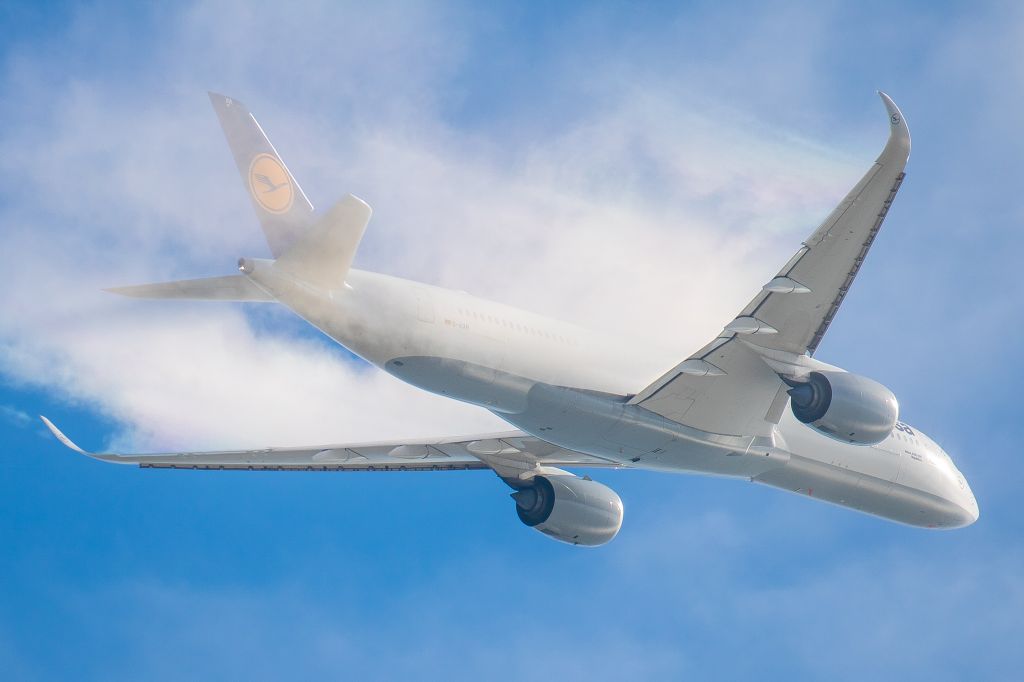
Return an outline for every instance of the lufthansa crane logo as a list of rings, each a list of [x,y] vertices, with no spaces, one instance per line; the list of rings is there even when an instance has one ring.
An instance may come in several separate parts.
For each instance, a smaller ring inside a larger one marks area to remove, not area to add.
[[[256,202],[265,210],[271,213],[280,214],[287,212],[292,206],[294,195],[293,186],[287,173],[280,161],[274,156],[264,153],[256,156],[251,162],[248,175],[249,186],[252,195]]]

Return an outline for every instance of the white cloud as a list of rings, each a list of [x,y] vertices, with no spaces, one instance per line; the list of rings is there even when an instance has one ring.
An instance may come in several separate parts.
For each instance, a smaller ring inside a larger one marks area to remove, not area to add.
[[[96,79],[49,88],[50,113],[24,130],[6,129],[2,142],[3,174],[24,184],[34,199],[5,207],[9,246],[20,256],[11,268],[0,328],[2,370],[18,380],[55,388],[118,419],[139,448],[279,444],[467,432],[499,426],[492,416],[425,395],[346,361],[305,337],[256,330],[252,318],[227,305],[138,304],[96,293],[100,287],[191,274],[226,273],[237,254],[264,248],[202,93],[211,80],[203,65],[214,62],[214,75],[274,106],[273,115],[258,113],[272,136],[283,130],[292,169],[323,173],[305,186],[358,192],[375,204],[376,214],[357,264],[448,285],[603,328],[631,332],[684,355],[702,344],[769,277],[864,165],[707,102],[701,105],[634,87],[603,93],[604,107],[539,139],[466,133],[445,124],[431,98],[443,98],[446,76],[460,58],[456,31],[424,16],[405,17],[385,33],[364,34],[352,26],[387,23],[397,11],[390,9],[323,22],[320,30],[271,11],[254,13],[232,3],[193,8],[141,72],[146,80],[169,81],[180,96],[143,89],[128,103],[117,96],[124,84]],[[251,41],[273,23],[277,31],[276,51],[286,58],[267,67],[277,83],[298,64],[306,65],[301,86],[285,85],[278,101],[255,66],[264,64],[267,46]],[[368,110],[387,101],[388,113],[370,121]],[[344,24],[348,41],[336,40],[329,25]]]
[[[35,423],[34,419],[29,415],[23,411],[15,407],[8,405],[0,405],[0,417],[10,424],[19,428],[24,428]]]
[[[292,339],[256,336],[238,313],[222,307],[194,310],[152,303],[148,310],[84,293],[104,285],[173,276],[187,270],[221,270],[238,253],[260,248],[257,234],[201,95],[212,62],[215,77],[253,85],[302,64],[330,65],[335,80],[311,66],[302,82],[306,100],[321,102],[321,114],[311,115],[301,99],[275,102],[278,119],[263,118],[266,127],[307,143],[291,166],[321,170],[328,178],[311,184],[355,190],[372,200],[378,212],[360,260],[370,266],[432,280],[598,326],[635,332],[684,353],[701,344],[792,248],[770,238],[777,229],[811,226],[858,171],[844,159],[704,101],[702,108],[636,87],[595,94],[605,104],[560,132],[518,143],[467,135],[443,124],[430,97],[442,97],[445,77],[458,63],[460,47],[432,17],[385,10],[342,18],[347,40],[271,12],[251,12],[232,3],[200,6],[187,13],[144,73],[175,83],[180,99],[142,91],[127,106],[117,98],[121,83],[77,80],[48,93],[52,113],[25,131],[8,131],[3,142],[4,173],[19,176],[44,203],[12,205],[14,248],[27,256],[15,266],[16,293],[5,301],[8,373],[63,388],[146,433],[167,435],[163,422],[203,443],[249,422],[251,438],[352,433],[332,408],[388,379],[369,378]],[[317,385],[326,365],[339,372],[333,393],[302,390],[290,409],[251,388],[246,397],[228,389],[243,375],[288,396],[288,386]],[[253,73],[267,47],[251,41],[273,23],[283,59],[270,61],[268,74]],[[176,415],[206,403],[221,407],[191,418]],[[324,116],[323,101],[350,114],[341,120]],[[367,112],[387,100],[388,114],[368,123]],[[367,35],[357,27],[390,25],[386,35]],[[400,403],[414,394],[392,387],[389,398]],[[204,382],[188,381],[202,363]],[[280,354],[281,362],[266,364],[269,353]],[[461,421],[471,412],[452,408]],[[68,336],[73,309],[75,337]]]

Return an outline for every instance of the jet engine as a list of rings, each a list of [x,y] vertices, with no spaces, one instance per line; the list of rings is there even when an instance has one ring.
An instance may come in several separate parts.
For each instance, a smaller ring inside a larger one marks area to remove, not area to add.
[[[558,540],[571,544],[593,546],[605,544],[614,538],[621,527],[623,516],[623,506],[620,498],[613,490],[588,478],[579,478],[570,474],[558,475],[538,475],[533,478],[529,486],[521,488],[512,494],[518,515],[523,523]]]
[[[810,373],[806,380],[786,380],[792,388],[788,392],[791,397],[791,409],[798,420],[831,437],[850,443],[862,445],[872,445],[882,441],[890,434],[899,416],[898,403],[894,395],[888,388],[868,378],[851,373],[834,371],[815,371]]]

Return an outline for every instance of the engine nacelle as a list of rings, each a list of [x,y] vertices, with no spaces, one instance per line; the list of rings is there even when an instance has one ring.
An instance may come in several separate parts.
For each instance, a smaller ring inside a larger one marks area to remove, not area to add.
[[[790,382],[791,409],[798,420],[833,438],[855,444],[872,445],[882,441],[890,434],[898,419],[899,413],[898,403],[894,395],[888,388],[870,379],[851,373],[831,371],[810,372],[807,381]]]
[[[512,494],[518,515],[523,523],[556,539],[570,544],[593,546],[605,544],[614,538],[621,527],[623,516],[623,505],[618,495],[611,489],[594,481],[566,474],[546,476],[538,475],[533,478],[530,486],[522,488]]]

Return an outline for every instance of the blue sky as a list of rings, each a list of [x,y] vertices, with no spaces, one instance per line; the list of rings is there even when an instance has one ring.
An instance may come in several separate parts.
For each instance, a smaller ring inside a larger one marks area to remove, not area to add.
[[[1012,3],[772,3],[435,5],[224,2],[156,5],[6,3],[0,9],[0,210],[8,290],[0,300],[0,664],[5,679],[360,678],[610,678],[1015,679],[1024,665],[1018,635],[1024,619],[1020,389],[1024,371],[1017,349],[1024,309],[1018,281],[1021,223],[1024,13]],[[949,533],[922,532],[741,482],[629,472],[598,475],[621,494],[627,510],[622,533],[604,549],[582,550],[557,544],[520,526],[503,483],[486,473],[384,475],[156,472],[103,465],[70,454],[44,432],[34,415],[47,414],[85,447],[149,450],[314,443],[480,431],[497,425],[487,413],[419,393],[359,363],[284,313],[259,307],[134,302],[103,295],[102,286],[230,272],[238,255],[263,255],[265,249],[204,91],[220,90],[248,103],[318,207],[354,191],[376,209],[355,265],[461,289],[600,328],[656,337],[685,357],[730,319],[869,166],[888,130],[874,89],[889,91],[905,113],[915,140],[907,180],[858,280],[817,357],[883,381],[899,396],[904,418],[942,443],[971,482],[982,511],[977,525]]]

